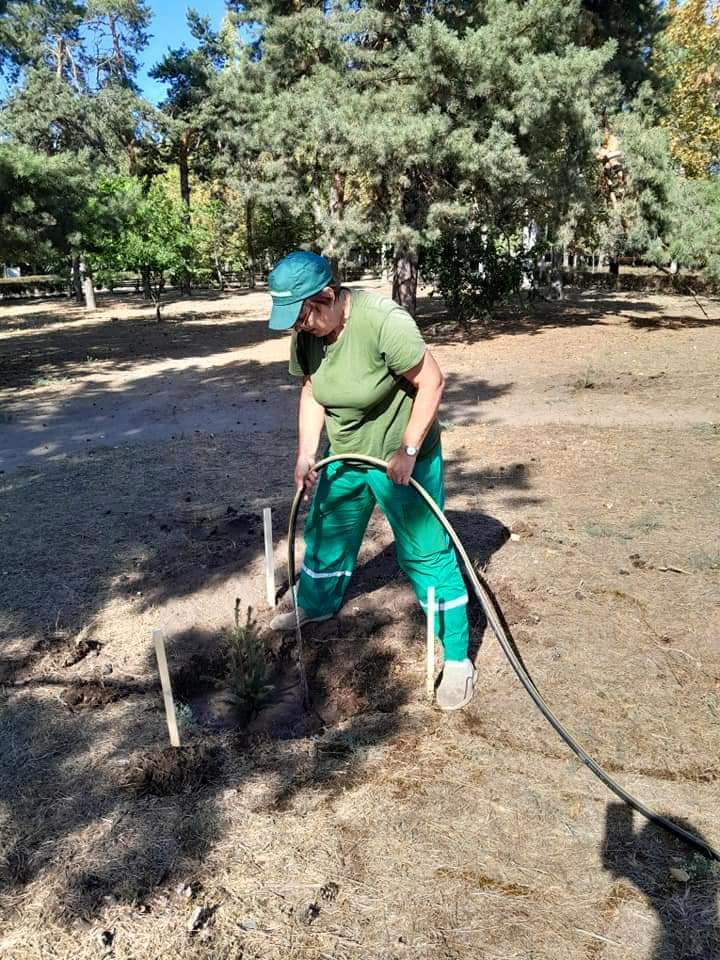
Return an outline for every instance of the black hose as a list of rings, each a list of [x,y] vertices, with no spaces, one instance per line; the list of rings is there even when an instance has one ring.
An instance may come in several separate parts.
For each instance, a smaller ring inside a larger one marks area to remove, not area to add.
[[[503,651],[520,681],[536,706],[562,739],[599,780],[624,802],[647,819],[663,827],[686,841],[709,858],[720,861],[720,853],[707,843],[665,817],[656,813],[626,791],[590,756],[561,723],[546,703],[518,656],[497,612],[492,598],[477,573],[457,534],[443,512],[424,488],[411,477],[409,483],[422,497],[446,530],[462,560],[470,582]],[[290,512],[288,539],[288,574],[297,622],[298,655],[304,691],[307,691],[302,654],[302,640],[296,602],[294,553],[297,516],[303,490],[299,489],[296,493]],[[355,462],[386,470],[387,462],[365,455],[350,455],[340,454],[327,457],[317,462],[312,469],[319,471],[336,461]]]

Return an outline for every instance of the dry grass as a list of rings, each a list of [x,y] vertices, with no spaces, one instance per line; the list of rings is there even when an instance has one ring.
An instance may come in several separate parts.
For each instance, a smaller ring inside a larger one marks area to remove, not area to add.
[[[568,753],[520,689],[491,636],[477,655],[481,679],[474,703],[455,717],[439,715],[423,702],[422,621],[393,560],[387,525],[374,519],[342,617],[305,631],[317,705],[327,725],[291,738],[189,725],[180,751],[170,750],[150,642],[152,626],[165,625],[177,698],[185,703],[222,680],[229,617],[236,595],[265,621],[260,512],[271,491],[278,529],[284,529],[291,463],[289,424],[271,433],[140,442],[3,477],[0,609],[5,639],[0,708],[0,956],[9,960],[184,957],[206,960],[522,960],[708,960],[720,954],[719,870],[659,830],[633,818]],[[439,346],[444,366],[460,383],[474,364],[495,382],[527,381],[553,402],[543,421],[501,419],[510,390],[473,407],[471,387],[449,398],[456,428],[446,433],[448,514],[493,586],[524,658],[544,695],[581,741],[629,790],[719,845],[717,758],[720,752],[720,617],[717,548],[720,440],[709,408],[690,416],[691,405],[717,391],[702,369],[691,382],[686,375],[699,356],[719,355],[720,330],[655,328],[649,335],[605,312],[604,344],[595,327],[513,333],[457,350]],[[572,390],[589,361],[612,384],[611,355],[667,371],[675,406],[667,410],[667,383],[621,381],[622,405],[610,390]],[[275,645],[272,663],[282,664],[289,648]],[[520,537],[505,543],[502,524]]]

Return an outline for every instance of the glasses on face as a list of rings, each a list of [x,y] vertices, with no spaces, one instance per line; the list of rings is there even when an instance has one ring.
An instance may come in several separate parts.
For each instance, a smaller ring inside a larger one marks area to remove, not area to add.
[[[303,304],[297,320],[293,327],[297,330],[301,331],[306,329],[312,315],[315,306],[311,300],[306,300]]]

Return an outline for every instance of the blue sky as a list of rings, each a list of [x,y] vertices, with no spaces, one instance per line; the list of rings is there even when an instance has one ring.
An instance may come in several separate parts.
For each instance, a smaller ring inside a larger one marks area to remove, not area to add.
[[[149,28],[150,42],[141,55],[142,67],[139,73],[138,81],[144,95],[153,103],[161,102],[165,94],[165,86],[147,77],[147,71],[158,62],[169,48],[175,48],[184,44],[191,46],[195,44],[188,30],[185,15],[187,8],[192,6],[201,14],[209,17],[212,27],[217,29],[225,13],[225,0],[198,0],[188,3],[171,0],[148,0],[154,14]]]

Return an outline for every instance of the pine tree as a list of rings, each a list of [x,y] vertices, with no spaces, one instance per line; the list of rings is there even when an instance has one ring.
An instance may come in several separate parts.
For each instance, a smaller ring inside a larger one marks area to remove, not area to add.
[[[91,31],[96,49],[93,66],[95,74],[95,85],[99,88],[108,84],[118,84],[137,90],[135,78],[138,68],[138,57],[148,42],[147,30],[151,17],[151,12],[144,0],[87,0],[86,19],[87,27]]]
[[[84,65],[81,30],[86,10],[81,0],[10,0],[5,5],[5,12],[0,21],[0,40],[5,54],[6,64],[11,63],[13,79],[17,79],[20,70],[29,65],[46,67],[58,83],[64,80],[77,84],[81,84]]]
[[[665,23],[662,5],[654,0],[583,0],[582,7],[581,29],[584,42],[593,47],[601,46],[609,40],[615,44],[615,52],[608,65],[609,72],[619,80],[622,101],[629,102],[638,94],[640,85],[657,82],[648,55]]]
[[[180,190],[182,200],[188,211],[190,206],[190,174],[191,160],[204,145],[206,138],[202,107],[208,96],[213,75],[218,71],[225,59],[221,36],[211,30],[208,18],[200,16],[194,9],[188,9],[187,19],[191,34],[198,43],[197,48],[192,50],[185,46],[171,50],[150,70],[150,76],[169,85],[168,95],[160,106],[166,118],[166,135],[172,161],[177,163],[180,176]]]
[[[30,263],[42,272],[57,263],[62,256],[69,254],[71,239],[81,228],[82,218],[76,198],[86,193],[89,185],[86,171],[77,159],[67,155],[47,157],[17,143],[0,143],[0,261]]]
[[[720,180],[716,177],[700,180],[685,180],[680,182],[674,213],[674,219],[669,251],[674,259],[689,266],[703,269],[715,284],[720,285]]]
[[[241,67],[234,66],[237,126],[252,124],[258,153],[291,195],[306,202],[313,212],[322,250],[340,258],[356,244],[381,242],[392,247],[395,270],[395,296],[414,311],[419,249],[441,230],[459,229],[473,218],[504,234],[520,230],[528,218],[559,221],[566,217],[592,149],[604,68],[613,51],[610,45],[591,50],[578,42],[579,4],[547,0],[495,0],[487,5],[403,3],[393,0],[371,0],[326,8],[283,3],[249,4],[243,17],[263,23]]]

